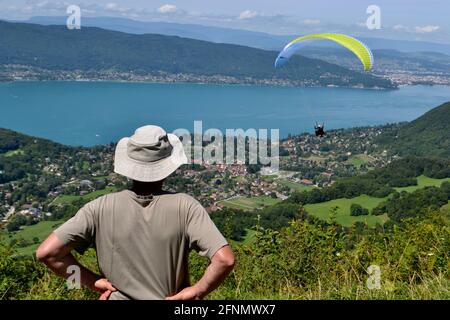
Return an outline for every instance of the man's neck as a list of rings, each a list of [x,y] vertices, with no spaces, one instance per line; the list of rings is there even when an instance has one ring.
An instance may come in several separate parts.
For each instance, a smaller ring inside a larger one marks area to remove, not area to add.
[[[151,182],[147,182],[133,181],[132,185],[131,190],[132,191],[138,195],[147,195],[158,194],[162,193],[162,189],[163,181]]]

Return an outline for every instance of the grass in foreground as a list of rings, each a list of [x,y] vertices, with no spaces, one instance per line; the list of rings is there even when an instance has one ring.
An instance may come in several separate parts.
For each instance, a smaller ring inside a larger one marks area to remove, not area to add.
[[[450,212],[450,200],[447,205],[442,206],[441,211],[444,212]]]
[[[449,212],[430,212],[422,217],[405,221],[404,225],[389,231],[352,234],[337,232],[336,226],[318,226],[305,221],[294,221],[287,228],[277,231],[266,229],[255,229],[252,235],[253,240],[243,244],[232,243],[237,263],[233,271],[220,287],[211,294],[207,299],[355,299],[450,299],[449,260],[448,239],[450,239],[450,229]],[[0,272],[2,279],[0,286],[0,298],[5,299],[96,299],[99,295],[85,290],[67,290],[64,280],[58,278],[49,270],[32,259],[16,259],[16,253],[0,242]],[[189,261],[189,267],[192,283],[196,282],[203,274],[209,260],[192,252]],[[380,289],[371,289],[367,287],[367,268],[374,264],[380,266]],[[90,249],[81,257],[81,262],[89,268],[97,272],[95,251]]]
[[[325,230],[306,222],[298,221],[291,224],[287,229],[276,232],[266,230],[252,234],[254,241],[234,247],[238,263],[234,271],[222,286],[208,298],[215,299],[350,299],[354,300],[377,299],[450,299],[448,266],[449,258],[447,245],[449,233],[448,215],[435,212],[414,220],[409,221],[402,227],[391,232],[380,232],[360,235],[338,234],[332,225]],[[367,285],[368,276],[367,269],[370,265],[378,265],[381,271],[379,289],[370,289]],[[196,280],[202,275],[199,268],[192,271]],[[349,237],[354,241],[352,246],[346,246]]]

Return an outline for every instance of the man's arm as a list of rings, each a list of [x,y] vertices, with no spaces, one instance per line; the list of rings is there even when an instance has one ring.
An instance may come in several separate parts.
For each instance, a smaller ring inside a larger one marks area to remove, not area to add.
[[[100,300],[107,300],[110,294],[116,290],[109,281],[94,273],[80,264],[71,253],[73,248],[65,245],[52,233],[38,248],[36,254],[37,259],[45,264],[54,272],[61,277],[66,278],[70,275],[67,272],[69,266],[77,265],[80,269],[80,276],[81,284],[101,293]]]
[[[210,264],[207,268],[202,278],[194,285],[186,288],[174,295],[166,298],[168,300],[197,300],[202,299],[221,284],[234,267],[235,261],[233,253],[229,245],[226,245],[217,251],[212,258]]]

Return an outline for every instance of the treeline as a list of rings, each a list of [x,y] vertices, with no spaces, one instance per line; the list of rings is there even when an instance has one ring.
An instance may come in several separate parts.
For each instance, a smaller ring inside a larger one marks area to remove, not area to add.
[[[309,204],[318,203],[341,198],[352,198],[364,194],[375,197],[381,198],[387,196],[395,191],[394,187],[401,187],[417,185],[417,176],[424,175],[428,177],[440,179],[450,177],[450,159],[430,158],[408,157],[393,162],[386,167],[373,170],[365,174],[359,176],[341,179],[332,185],[319,189],[317,188],[310,191],[296,192],[291,195],[286,201],[292,203],[303,204]]]
[[[383,202],[373,209],[372,214],[376,215],[386,213],[389,218],[389,223],[401,223],[406,218],[411,218],[423,215],[428,210],[440,210],[438,209],[449,202],[450,198],[450,182],[444,182],[440,188],[432,186],[417,190],[411,193],[403,192],[399,193],[395,192],[387,201]]]
[[[287,227],[292,220],[306,220],[317,225],[326,224],[328,223],[313,216],[308,215],[302,206],[294,203],[281,202],[279,203],[260,210],[248,211],[226,208],[211,214],[212,219],[217,226],[227,237],[236,241],[243,241],[249,230],[251,230],[258,226],[262,228],[278,231],[285,227]],[[339,227],[343,230],[346,228]]]

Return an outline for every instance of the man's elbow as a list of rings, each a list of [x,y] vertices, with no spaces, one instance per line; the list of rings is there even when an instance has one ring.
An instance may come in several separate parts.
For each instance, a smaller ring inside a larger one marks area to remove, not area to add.
[[[39,246],[39,247],[36,251],[36,259],[40,262],[44,262],[48,260],[49,258],[49,257],[48,253]]]
[[[38,248],[35,255],[37,260],[44,263],[48,262],[51,258],[52,256],[48,250],[41,244]]]
[[[41,243],[36,252],[36,259],[39,261],[47,264],[53,260],[60,257],[64,255],[64,247],[56,237],[52,234],[45,240],[45,241]]]
[[[224,267],[230,270],[234,268],[236,261],[235,262],[235,257],[230,247],[226,246],[227,247],[224,247],[216,254],[215,259],[216,257],[218,263]]]
[[[233,252],[232,254],[225,259],[224,258],[223,265],[226,267],[231,270],[232,269],[234,268],[235,264],[235,258]]]

